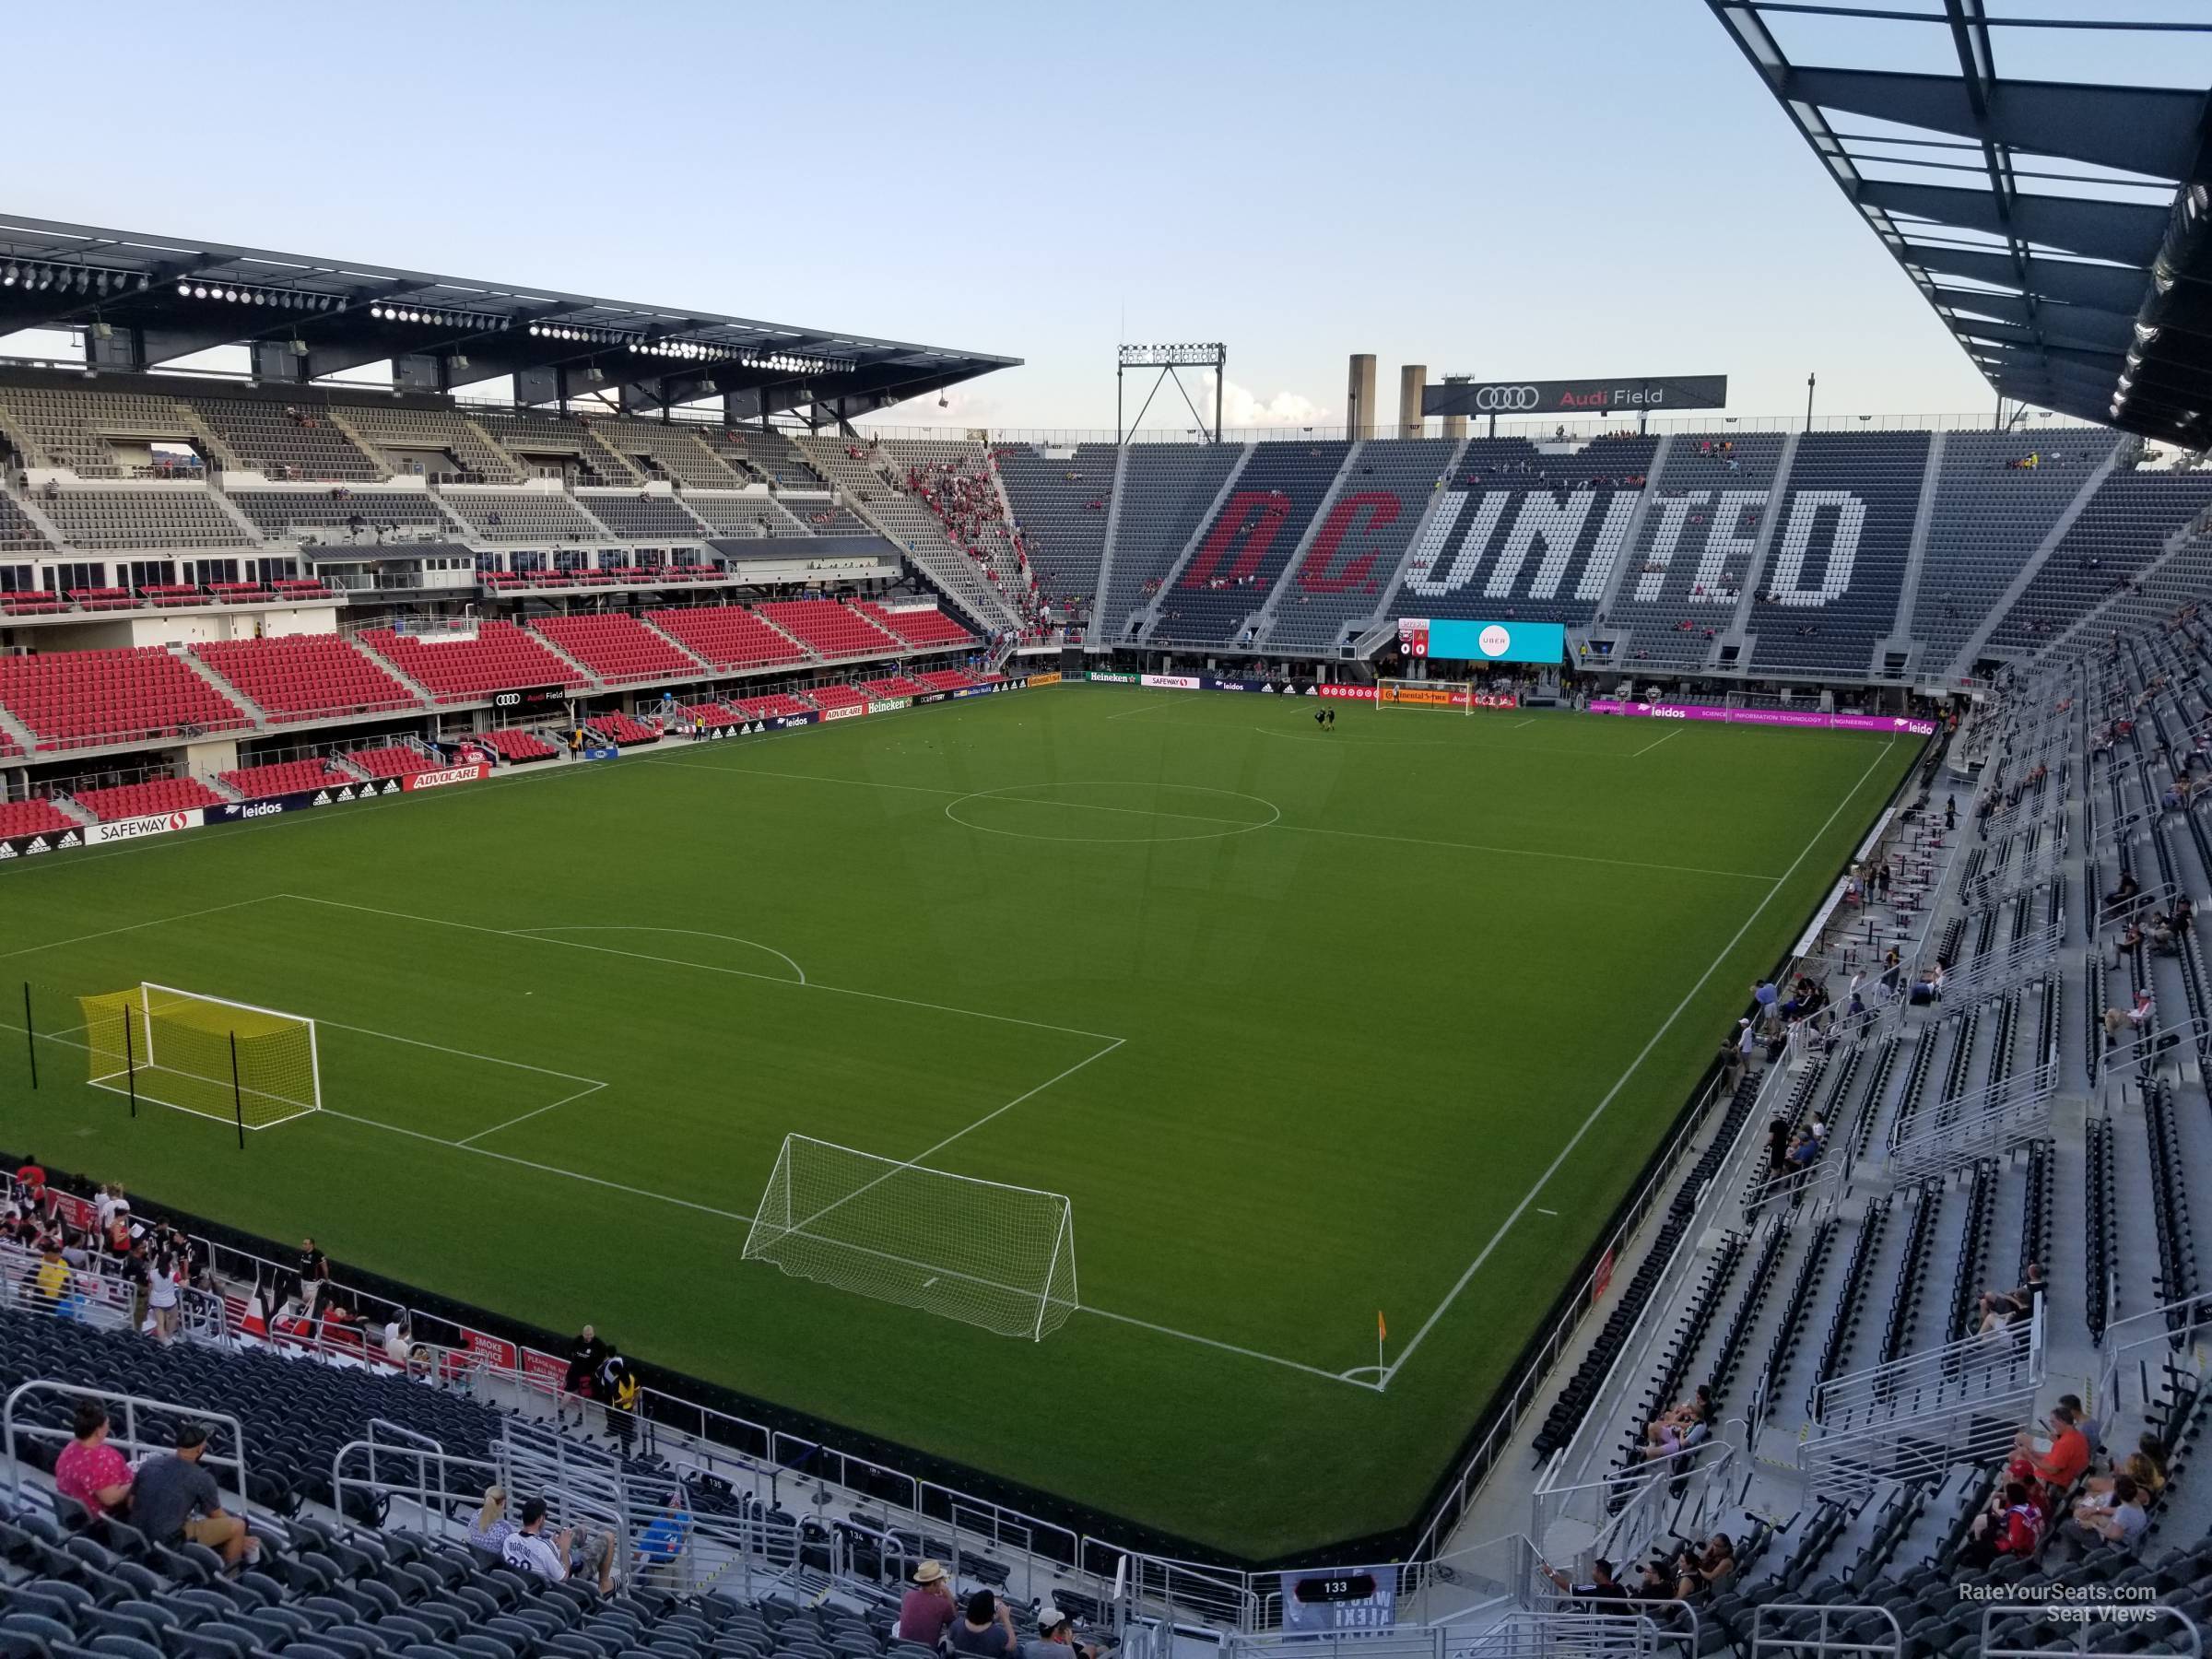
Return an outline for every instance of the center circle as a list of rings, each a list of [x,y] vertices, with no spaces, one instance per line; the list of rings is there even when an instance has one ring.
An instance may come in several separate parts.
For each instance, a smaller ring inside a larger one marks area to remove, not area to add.
[[[945,815],[954,822],[982,832],[1052,841],[1130,844],[1219,839],[1250,833],[1280,821],[1281,809],[1264,798],[1233,791],[1188,784],[1119,781],[1081,781],[1007,786],[964,794],[946,804]]]

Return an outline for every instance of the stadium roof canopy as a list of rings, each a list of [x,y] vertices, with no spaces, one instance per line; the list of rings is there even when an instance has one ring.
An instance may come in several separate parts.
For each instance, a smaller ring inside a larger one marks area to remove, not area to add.
[[[2000,395],[2198,450],[2212,445],[2212,160],[2205,88],[2142,83],[2174,78],[2174,64],[2200,64],[2212,23],[2125,19],[2120,0],[2041,0],[2033,13],[2009,0],[1865,0],[1858,4],[1804,4],[1790,0],[1707,0],[1840,186]],[[2111,76],[2121,67],[2152,72],[2131,79],[2017,78],[2001,73],[1999,41],[2006,63]],[[1794,60],[1778,33],[1806,56],[1845,57],[1847,65]]]
[[[259,381],[303,383],[389,359],[400,389],[432,392],[512,374],[517,403],[547,404],[594,392],[617,394],[625,406],[648,409],[725,396],[735,413],[759,415],[805,408],[814,419],[855,417],[1020,362],[1017,359],[658,305],[610,300],[343,261],[0,214],[0,335],[33,328],[84,329],[89,363],[103,370],[143,371],[221,345],[247,347]]]

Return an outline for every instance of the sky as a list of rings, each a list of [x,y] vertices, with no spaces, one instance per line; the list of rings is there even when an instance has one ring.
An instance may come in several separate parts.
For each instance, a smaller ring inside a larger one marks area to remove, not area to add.
[[[1821,414],[1969,413],[1992,408],[1994,396],[1805,145],[1702,0],[1159,0],[792,4],[663,0],[386,8],[222,1],[182,10],[114,0],[90,40],[66,8],[18,6],[8,19],[8,125],[19,139],[0,209],[189,239],[195,237],[1020,357],[1025,365],[884,413],[882,423],[1112,429],[1116,341],[1226,341],[1228,426],[1342,424],[1347,354],[1376,354],[1382,415],[1394,411],[1399,364],[1500,379],[1725,372],[1733,414],[1801,412],[1812,372]],[[2202,36],[2128,41],[2126,74],[2203,88],[2212,77]],[[2013,30],[1999,41],[2014,73],[2083,74],[2081,39]],[[2212,21],[2212,0],[2072,0],[2071,10]],[[1898,25],[1895,66],[1955,67],[1941,31]],[[1775,24],[1797,57],[1831,38],[1809,18]],[[1992,10],[2052,12],[2059,0],[1995,0]]]

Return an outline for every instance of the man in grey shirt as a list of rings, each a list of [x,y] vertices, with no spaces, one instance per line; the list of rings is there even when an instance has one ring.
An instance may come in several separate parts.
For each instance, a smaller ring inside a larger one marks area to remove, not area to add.
[[[131,1522],[156,1545],[171,1545],[181,1539],[204,1546],[219,1552],[227,1568],[258,1553],[241,1518],[224,1512],[216,1480],[201,1465],[208,1436],[205,1427],[188,1422],[178,1430],[175,1453],[151,1458],[138,1468],[133,1483]]]

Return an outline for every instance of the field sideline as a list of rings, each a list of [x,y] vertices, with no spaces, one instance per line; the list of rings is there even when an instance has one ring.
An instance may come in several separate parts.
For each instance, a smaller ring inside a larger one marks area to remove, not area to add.
[[[317,1018],[326,1111],[253,1135],[242,1158],[223,1125],[162,1110],[132,1120],[44,1045],[45,1088],[27,1097],[21,1040],[0,1045],[17,1147],[285,1241],[312,1231],[335,1257],[563,1332],[588,1319],[639,1356],[1247,1558],[1274,1558],[1407,1522],[1669,1123],[1760,971],[1779,957],[1920,750],[1916,740],[1527,712],[1461,715],[1344,705],[1324,733],[1305,702],[1086,686],[1044,689],[538,774],[18,865],[0,876],[0,976],[78,994],[155,981]],[[1043,1344],[1015,1341],[740,1263],[744,1226],[789,1131],[1070,1197],[1084,1311]]]

